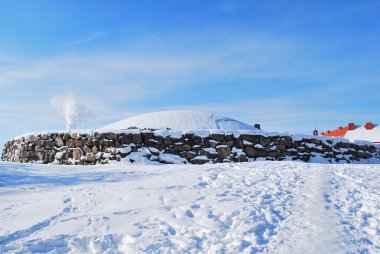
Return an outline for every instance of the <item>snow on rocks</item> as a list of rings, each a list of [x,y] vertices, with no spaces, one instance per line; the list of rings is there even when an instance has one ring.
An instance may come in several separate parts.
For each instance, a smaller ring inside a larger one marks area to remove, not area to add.
[[[178,156],[192,163],[205,163],[204,158],[199,156],[206,156],[208,161],[212,163],[231,162],[240,162],[252,160],[292,160],[313,161],[315,157],[323,159],[327,162],[338,163],[346,163],[359,162],[366,163],[379,161],[380,155],[380,147],[368,142],[353,143],[343,139],[321,139],[311,136],[306,136],[301,139],[286,135],[267,135],[263,133],[247,131],[248,132],[216,130],[207,130],[208,136],[198,136],[197,132],[188,131],[174,131],[175,135],[171,136],[171,131],[128,130],[121,132],[67,132],[43,133],[23,136],[8,142],[3,149],[2,160],[16,162],[56,163],[61,164],[101,164],[128,159],[132,162],[139,163],[151,161],[160,162],[159,154],[169,154],[165,158],[174,158],[170,155]],[[182,163],[183,160],[165,160],[160,161],[166,163],[175,162]],[[242,153],[236,153],[237,149],[241,149]],[[206,135],[203,130],[201,135]]]

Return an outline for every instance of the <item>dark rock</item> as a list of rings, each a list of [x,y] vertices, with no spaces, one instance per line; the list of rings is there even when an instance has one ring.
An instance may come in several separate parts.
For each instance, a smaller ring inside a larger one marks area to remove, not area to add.
[[[219,145],[219,143],[217,141],[213,140],[208,140],[208,145],[213,148],[217,148],[215,147]]]
[[[79,139],[74,139],[73,142],[74,147],[82,147],[83,145],[83,141]]]
[[[28,151],[27,153],[27,157],[29,161],[34,161],[38,160],[38,157],[36,156],[36,152],[32,151]]]
[[[90,153],[92,153],[92,149],[86,145],[84,145],[83,148],[83,150],[85,154]]]
[[[148,146],[157,146],[159,143],[160,142],[154,139],[147,139],[149,140],[145,140],[144,143]]]
[[[264,147],[266,147],[272,143],[270,140],[266,139],[262,139],[259,141],[259,145],[260,144]]]
[[[54,145],[58,147],[64,146],[64,142],[62,138],[63,137],[57,137],[55,140],[55,141]]]
[[[34,141],[35,146],[40,146],[40,147],[44,146],[44,140],[41,138],[39,138]]]
[[[191,146],[187,145],[174,145],[173,149],[176,151],[189,151],[191,150]]]
[[[44,153],[42,152],[37,152],[35,153],[36,157],[36,160],[39,161],[44,161]]]
[[[364,158],[365,159],[370,157],[370,155],[364,151],[363,150],[360,150],[356,151],[355,155],[360,158]]]
[[[44,151],[44,147],[38,146],[36,146],[35,149],[36,152],[40,152]]]
[[[167,148],[167,150],[166,148],[164,152],[170,154],[179,155],[180,153],[180,151],[177,151],[173,149],[169,148]]]
[[[183,158],[190,159],[194,159],[192,158],[196,157],[196,153],[191,151],[182,151],[184,152],[180,152],[179,156]]]
[[[70,148],[74,148],[74,144],[72,139],[68,139],[70,140],[66,141],[66,146]]]
[[[245,154],[249,157],[255,157],[253,158],[259,157],[263,157],[267,156],[268,153],[267,150],[261,148],[257,148],[248,146],[247,145],[244,149]]]
[[[140,133],[133,133],[132,136],[132,143],[137,144],[141,144],[142,142],[142,138]]]
[[[217,157],[219,161],[223,161],[225,159],[230,155],[231,151],[231,149],[229,147],[224,145],[219,145],[221,146],[217,146],[216,148],[218,155],[217,153]]]
[[[211,148],[203,148],[199,151],[200,155],[201,155],[205,156],[210,159],[214,159],[217,158],[218,154],[219,153],[215,150],[217,149]]]
[[[116,133],[108,132],[109,133],[105,133],[107,139],[111,140],[115,140],[117,138],[117,134]]]
[[[232,134],[226,134],[225,137],[225,141],[234,141],[234,135]]]
[[[89,162],[95,162],[96,161],[96,157],[94,153],[87,153],[86,156],[86,160]]]
[[[130,134],[122,134],[119,136],[119,140],[121,144],[128,144],[132,143],[132,135]]]
[[[68,141],[70,138],[70,134],[69,133],[65,133],[62,138],[64,141]]]
[[[235,161],[238,162],[246,162],[247,160],[247,156],[244,154],[239,154],[241,155],[236,155],[235,157]]]
[[[91,149],[91,150],[95,155],[98,151],[98,147],[97,146],[93,146]]]
[[[55,157],[55,152],[53,151],[45,151],[44,156],[43,162],[45,163],[49,163],[54,161]]]
[[[242,149],[244,145],[243,144],[243,139],[238,138],[237,140],[235,137],[234,142],[234,146],[239,149]]]
[[[213,140],[220,142],[224,141],[224,136],[225,138],[224,134],[210,134],[210,138]]]
[[[185,139],[195,139],[195,134],[193,133],[185,133],[184,135]]]
[[[301,146],[297,148],[297,152],[302,153],[308,150],[304,147]]]
[[[234,141],[223,141],[225,142],[221,142],[220,145],[225,145],[229,147],[233,147],[234,145]]]
[[[200,164],[198,165],[204,164],[210,161],[209,160],[207,157],[203,156],[198,156],[194,158],[189,161],[193,164]]]
[[[334,158],[335,157],[334,153],[331,152],[327,152],[323,154],[323,157],[326,158]]]
[[[185,138],[185,144],[192,146],[194,146],[196,143],[194,138]]]
[[[293,147],[292,146],[292,141],[291,139],[283,138],[280,140],[279,140],[278,144],[283,146],[287,148]]]
[[[103,147],[110,147],[111,145],[111,141],[107,139],[103,139],[100,141],[100,145]]]
[[[153,139],[154,136],[153,133],[149,132],[142,132],[141,135],[143,142],[145,143],[149,140]]]
[[[163,142],[165,145],[173,145],[175,143],[174,140],[169,137],[164,137]]]
[[[89,147],[91,147],[95,145],[93,140],[95,140],[91,138],[91,137],[89,138],[83,139],[83,143],[87,145]]]
[[[97,139],[92,139],[93,145],[95,146],[99,146],[100,145],[100,141]]]
[[[239,138],[245,140],[246,140],[254,144],[258,143],[259,141],[263,136],[258,135],[246,134],[241,134]]]
[[[280,156],[281,154],[281,152],[277,150],[273,150],[268,152],[268,157],[271,157],[276,158]]]
[[[44,147],[47,149],[53,149],[54,147],[54,141],[52,140],[46,140],[44,143]]]

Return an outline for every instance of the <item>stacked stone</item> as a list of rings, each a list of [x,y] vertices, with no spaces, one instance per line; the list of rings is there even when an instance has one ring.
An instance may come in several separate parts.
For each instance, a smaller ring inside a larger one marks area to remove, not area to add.
[[[348,163],[362,159],[379,158],[379,148],[368,143],[360,144],[345,142],[333,142],[333,140],[324,140],[316,138],[303,138],[295,141],[291,136],[282,135],[274,136],[243,134],[237,137],[231,134],[211,134],[207,137],[200,137],[194,134],[184,134],[177,138],[169,136],[163,136],[153,131],[134,131],[127,133],[102,133],[98,132],[88,133],[55,133],[31,135],[18,138],[8,142],[3,149],[2,160],[14,162],[28,162],[84,165],[88,164],[107,163],[120,160],[127,157],[133,152],[137,152],[145,149],[143,156],[153,161],[168,163],[168,161],[162,158],[161,154],[172,154],[184,159],[183,161],[195,164],[231,162],[242,162],[260,159],[277,161],[284,160],[299,160],[307,162],[316,157],[324,158],[332,162],[341,162]]]

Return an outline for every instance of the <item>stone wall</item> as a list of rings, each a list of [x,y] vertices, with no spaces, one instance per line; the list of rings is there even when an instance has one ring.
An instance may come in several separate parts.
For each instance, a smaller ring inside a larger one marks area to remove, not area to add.
[[[134,130],[117,133],[112,131],[104,133],[93,131],[82,133],[72,132],[32,134],[19,137],[6,143],[4,147],[1,159],[10,162],[26,162],[86,165],[88,164],[107,163],[114,161],[126,160],[132,162],[138,162],[143,160],[147,162],[174,163],[189,163],[196,164],[226,162],[241,162],[257,160],[297,160],[307,162],[321,160],[337,163],[367,162],[368,160],[379,159],[379,147],[368,142],[352,143],[342,139],[335,139],[309,136],[301,137],[280,134],[274,135],[268,135],[257,133],[217,133],[207,132],[200,135],[196,133],[183,133],[179,135],[163,134],[162,132]]]

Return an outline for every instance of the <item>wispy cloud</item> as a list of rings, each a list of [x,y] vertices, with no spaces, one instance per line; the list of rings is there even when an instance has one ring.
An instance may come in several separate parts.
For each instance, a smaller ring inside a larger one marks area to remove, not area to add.
[[[107,31],[95,31],[97,32],[92,32],[84,35],[83,37],[76,39],[71,40],[67,40],[63,42],[62,43],[63,46],[76,46],[82,44],[88,43],[103,37],[107,34]]]

